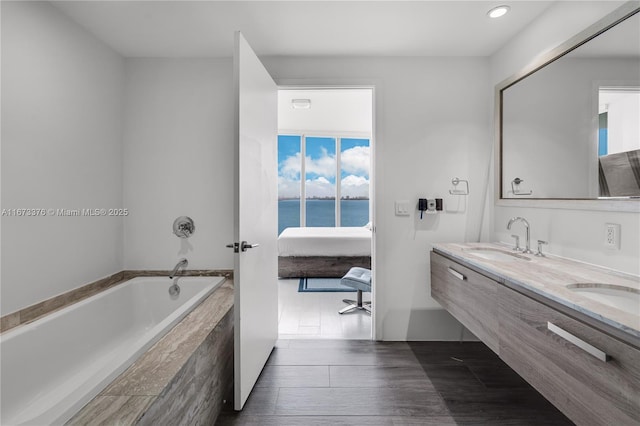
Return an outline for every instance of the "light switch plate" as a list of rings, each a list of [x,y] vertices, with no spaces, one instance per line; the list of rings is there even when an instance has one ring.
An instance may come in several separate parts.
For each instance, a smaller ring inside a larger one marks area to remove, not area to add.
[[[409,205],[410,205],[409,201],[403,200],[399,200],[395,202],[395,215],[398,216],[410,216],[410,209]]]

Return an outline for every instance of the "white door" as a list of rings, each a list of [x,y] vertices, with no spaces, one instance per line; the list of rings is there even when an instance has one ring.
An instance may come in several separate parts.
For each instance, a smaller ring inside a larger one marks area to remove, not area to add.
[[[240,32],[235,33],[234,69],[234,79],[236,94],[236,145],[237,175],[235,180],[236,210],[234,232],[236,248],[234,271],[235,298],[234,311],[235,319],[234,371],[235,389],[234,406],[237,411],[242,409],[275,344],[278,334],[277,257],[277,86]]]

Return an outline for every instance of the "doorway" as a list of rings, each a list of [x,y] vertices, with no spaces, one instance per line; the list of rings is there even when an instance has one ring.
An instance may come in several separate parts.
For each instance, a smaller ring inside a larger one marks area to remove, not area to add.
[[[374,178],[373,162],[374,142],[373,119],[374,91],[373,87],[281,87],[278,91],[278,229],[279,240],[278,321],[280,339],[371,339],[375,306],[371,306],[372,314],[360,309],[341,314],[340,310],[346,306],[344,299],[357,299],[357,293],[351,288],[341,285],[340,278],[352,266],[371,268],[373,246]],[[371,292],[363,292],[364,302],[372,300],[373,288]]]

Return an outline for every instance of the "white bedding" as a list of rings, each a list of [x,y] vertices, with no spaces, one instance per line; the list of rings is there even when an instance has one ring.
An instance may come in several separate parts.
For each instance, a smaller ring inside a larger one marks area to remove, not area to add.
[[[371,231],[366,227],[305,227],[303,228],[285,228],[278,238],[278,244],[279,256],[371,256]]]

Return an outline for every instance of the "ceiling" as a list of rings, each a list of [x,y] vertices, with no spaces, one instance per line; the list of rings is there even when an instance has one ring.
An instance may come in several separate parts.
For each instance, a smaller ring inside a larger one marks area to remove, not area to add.
[[[551,5],[554,1],[523,1],[513,0],[479,1],[263,1],[56,1],[52,3],[74,20],[125,57],[228,57],[232,55],[234,30],[241,30],[258,55],[271,56],[488,56],[494,53]],[[511,5],[511,12],[500,19],[489,19],[486,14],[490,8],[503,3]]]

